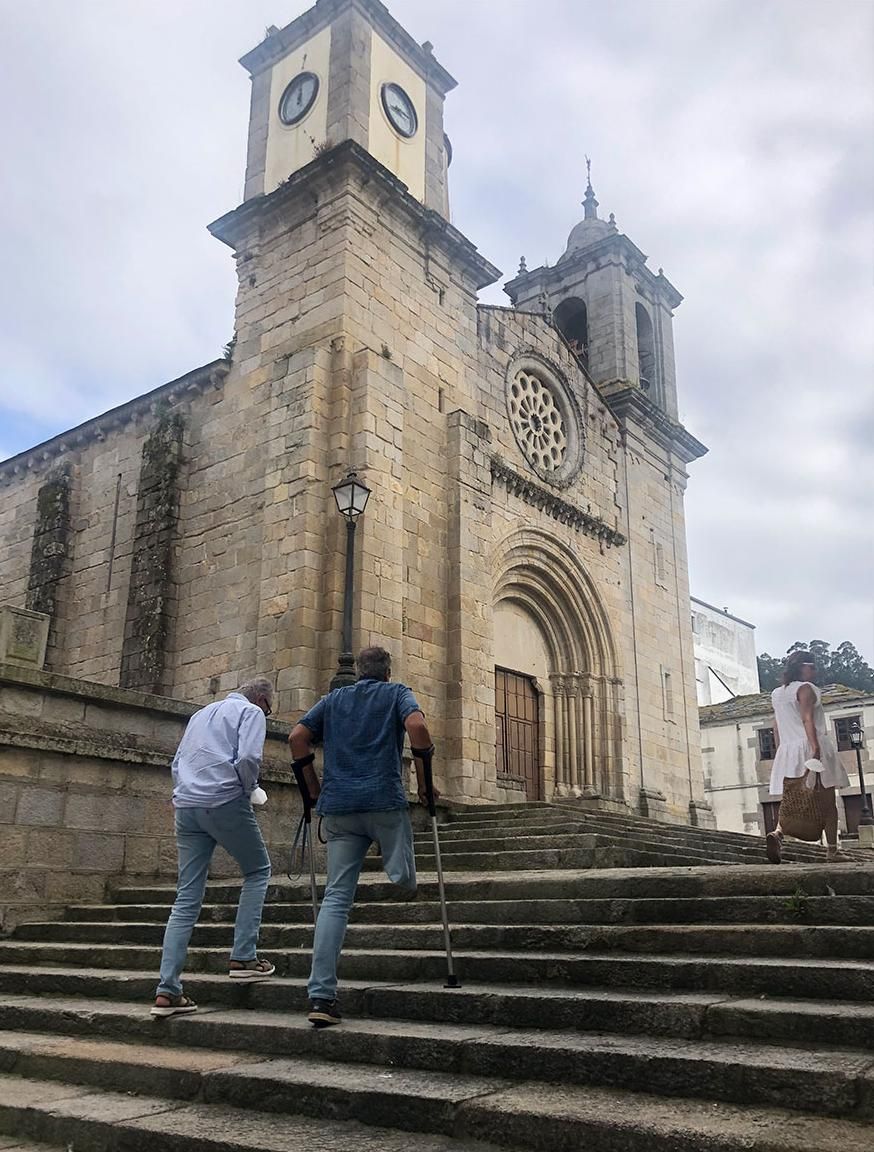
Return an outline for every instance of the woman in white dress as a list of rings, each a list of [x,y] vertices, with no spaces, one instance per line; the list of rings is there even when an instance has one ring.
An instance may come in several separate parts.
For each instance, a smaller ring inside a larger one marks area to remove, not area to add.
[[[848,861],[848,857],[839,852],[837,844],[838,817],[834,789],[848,787],[850,782],[839,756],[822,708],[820,689],[812,682],[815,674],[814,658],[809,651],[795,651],[788,656],[784,666],[783,685],[773,690],[774,736],[777,748],[773,763],[770,785],[770,794],[782,796],[786,779],[802,777],[806,771],[805,762],[813,759],[822,763],[822,771],[818,775],[824,794],[822,798],[831,811],[825,827],[828,861]],[[779,821],[774,831],[768,834],[766,842],[768,860],[780,864],[783,833]]]

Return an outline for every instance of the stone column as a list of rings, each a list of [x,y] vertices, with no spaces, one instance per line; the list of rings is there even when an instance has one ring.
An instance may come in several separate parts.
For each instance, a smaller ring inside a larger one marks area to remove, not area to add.
[[[550,675],[554,705],[555,730],[554,747],[554,789],[557,795],[565,795],[566,777],[566,766],[565,761],[567,745],[567,738],[565,720],[565,709],[566,705],[564,679],[561,675]]]
[[[577,677],[573,675],[567,678],[568,728],[568,778],[569,790],[572,795],[578,795],[580,787],[580,753],[581,749],[580,732],[580,699],[578,689]]]
[[[599,792],[595,782],[594,761],[593,724],[593,695],[590,687],[584,692],[583,699],[584,727],[585,735],[584,760],[584,771],[583,786],[585,794],[593,794]]]

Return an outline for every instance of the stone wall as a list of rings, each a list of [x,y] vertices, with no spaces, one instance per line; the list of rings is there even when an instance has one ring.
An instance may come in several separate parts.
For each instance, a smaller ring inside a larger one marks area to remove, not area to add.
[[[170,767],[175,748],[194,707],[180,701],[100,686],[55,675],[0,665],[0,928],[1,932],[24,920],[57,916],[66,903],[86,903],[102,901],[108,880],[147,878],[173,883],[176,869]],[[257,812],[277,875],[285,874],[288,852],[300,814],[298,793],[291,776],[287,750],[287,726],[270,721],[262,778],[270,800]],[[219,850],[211,867],[214,876],[235,875],[235,864]]]

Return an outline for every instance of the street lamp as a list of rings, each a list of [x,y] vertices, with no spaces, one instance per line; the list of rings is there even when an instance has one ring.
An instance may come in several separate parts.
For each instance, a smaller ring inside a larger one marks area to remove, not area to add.
[[[356,473],[352,471],[332,489],[338,510],[346,521],[346,551],[343,618],[341,650],[338,663],[338,669],[330,684],[331,690],[355,683],[354,658],[352,650],[352,614],[355,531],[358,517],[364,512],[371,490],[357,478]]]
[[[859,842],[860,846],[874,847],[874,820],[866,790],[862,764],[862,753],[863,733],[858,720],[854,720],[850,728],[849,736],[852,746],[855,751],[862,803],[859,821]]]

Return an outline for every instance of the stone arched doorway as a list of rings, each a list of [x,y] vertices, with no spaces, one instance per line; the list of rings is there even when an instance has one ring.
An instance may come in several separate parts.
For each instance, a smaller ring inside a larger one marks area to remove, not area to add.
[[[496,767],[498,783],[507,792],[517,791],[530,800],[546,799],[544,765],[548,755],[546,738],[549,728],[544,712],[544,685],[548,686],[551,661],[548,643],[534,618],[512,598],[506,598],[495,604],[493,612],[495,680]]]
[[[614,800],[623,800],[621,753],[622,727],[622,695],[616,650],[609,621],[594,583],[573,551],[544,532],[528,528],[514,533],[500,548],[494,592],[494,646],[496,667],[530,678],[539,693],[539,757],[546,797],[553,796],[600,796]]]

